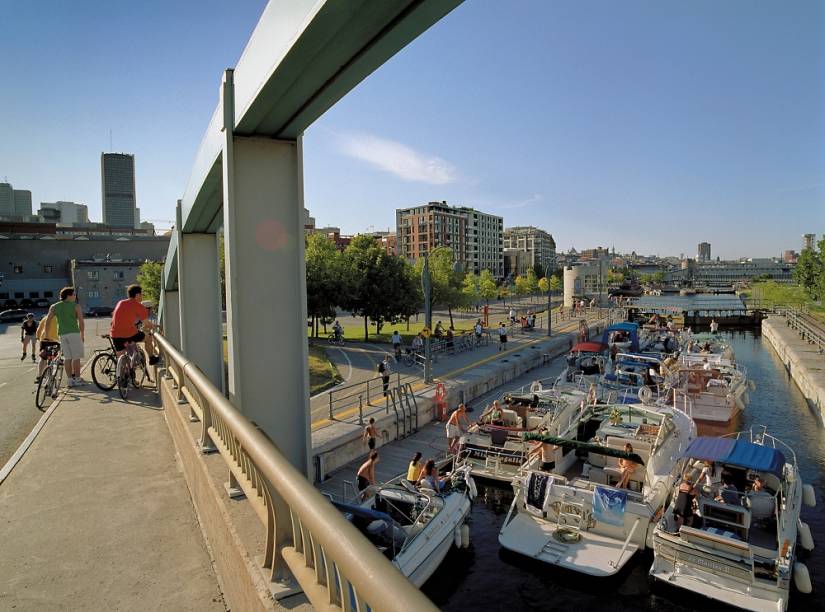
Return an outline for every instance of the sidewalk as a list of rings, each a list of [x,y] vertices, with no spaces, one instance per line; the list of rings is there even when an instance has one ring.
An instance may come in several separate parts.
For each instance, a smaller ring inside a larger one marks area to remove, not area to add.
[[[151,390],[132,391],[128,404],[113,393],[103,393],[91,384],[68,391],[34,442],[0,488],[0,610],[51,611],[56,610],[126,610],[225,611],[223,599],[157,397]]]

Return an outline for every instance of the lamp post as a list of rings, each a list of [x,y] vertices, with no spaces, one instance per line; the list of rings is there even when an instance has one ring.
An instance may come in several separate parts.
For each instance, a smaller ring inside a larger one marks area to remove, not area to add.
[[[547,309],[548,317],[548,321],[547,336],[550,337],[551,335],[552,306],[552,287],[550,287],[548,281],[548,305]]]
[[[431,288],[431,279],[429,267],[429,254],[425,251],[422,275],[422,289],[424,294],[425,328],[431,331],[432,323]],[[424,371],[424,378],[426,385],[432,382],[431,342],[430,333],[426,333],[424,341],[425,354]]]

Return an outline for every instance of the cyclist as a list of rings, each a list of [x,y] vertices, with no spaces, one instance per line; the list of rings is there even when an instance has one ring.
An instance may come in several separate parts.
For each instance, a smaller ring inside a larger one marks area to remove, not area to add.
[[[339,321],[336,319],[333,324],[333,331],[336,341],[341,341],[343,334],[343,329]]]
[[[434,335],[435,337],[440,339],[444,334],[444,330],[443,325],[441,321],[438,321],[434,331]]]
[[[394,351],[396,360],[400,359],[401,353],[402,339],[400,333],[395,329],[391,337],[391,341]]]
[[[41,319],[36,331],[36,337],[40,343],[40,360],[38,364],[38,375],[35,380],[35,384],[39,383],[41,377],[48,364],[49,350],[54,346],[59,350],[60,345],[58,339],[57,319],[53,318],[47,326],[47,316]]]
[[[154,347],[152,337],[144,333],[138,326],[142,327],[149,332],[155,325],[149,320],[150,312],[141,301],[142,295],[142,288],[138,285],[130,285],[127,289],[128,298],[119,301],[114,310],[112,317],[110,334],[118,357],[123,354],[128,342],[144,342],[146,350],[149,356],[149,365],[157,364],[158,358],[154,353]]]
[[[33,363],[36,360],[35,335],[37,327],[37,323],[33,313],[28,313],[22,324],[21,329],[22,356],[21,361],[25,360],[27,353],[27,348],[30,343],[31,345],[31,358]]]

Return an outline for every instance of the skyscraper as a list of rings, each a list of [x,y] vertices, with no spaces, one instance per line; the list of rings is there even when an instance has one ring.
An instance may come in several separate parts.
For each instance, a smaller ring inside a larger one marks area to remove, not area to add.
[[[13,189],[14,205],[14,216],[32,216],[32,194],[30,190],[23,190]]]
[[[706,262],[711,260],[711,243],[703,242],[698,244],[698,255],[697,259],[701,262]]]
[[[816,234],[811,233],[807,233],[803,235],[802,250],[809,249],[815,249],[815,242]]]
[[[135,228],[136,218],[135,162],[133,154],[109,153],[101,153],[102,205],[103,223],[110,226]]]
[[[7,183],[0,183],[0,216],[10,216],[14,215],[14,191],[11,184]]]

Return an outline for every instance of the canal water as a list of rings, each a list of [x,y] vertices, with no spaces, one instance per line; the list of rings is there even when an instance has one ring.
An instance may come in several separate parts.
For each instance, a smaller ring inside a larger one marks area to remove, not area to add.
[[[637,555],[618,576],[608,579],[592,578],[502,551],[496,538],[513,498],[512,491],[506,487],[479,483],[479,494],[471,513],[471,544],[468,549],[451,551],[435,575],[424,585],[423,590],[443,611],[475,610],[642,610],[677,611],[721,608],[716,602],[665,586],[649,584],[647,574],[653,558],[650,551]],[[807,564],[812,577],[813,593],[804,596],[792,589],[789,609],[794,611],[825,610],[825,429],[788,375],[769,343],[756,332],[737,331],[725,333],[734,348],[738,362],[744,365],[758,387],[750,393],[750,404],[728,431],[755,429],[765,425],[769,433],[789,444],[795,451],[803,480],[816,489],[817,508],[803,508],[802,518],[810,525],[816,546],[810,555],[798,548],[800,560]],[[700,433],[715,435],[725,432],[704,432],[700,426]]]

